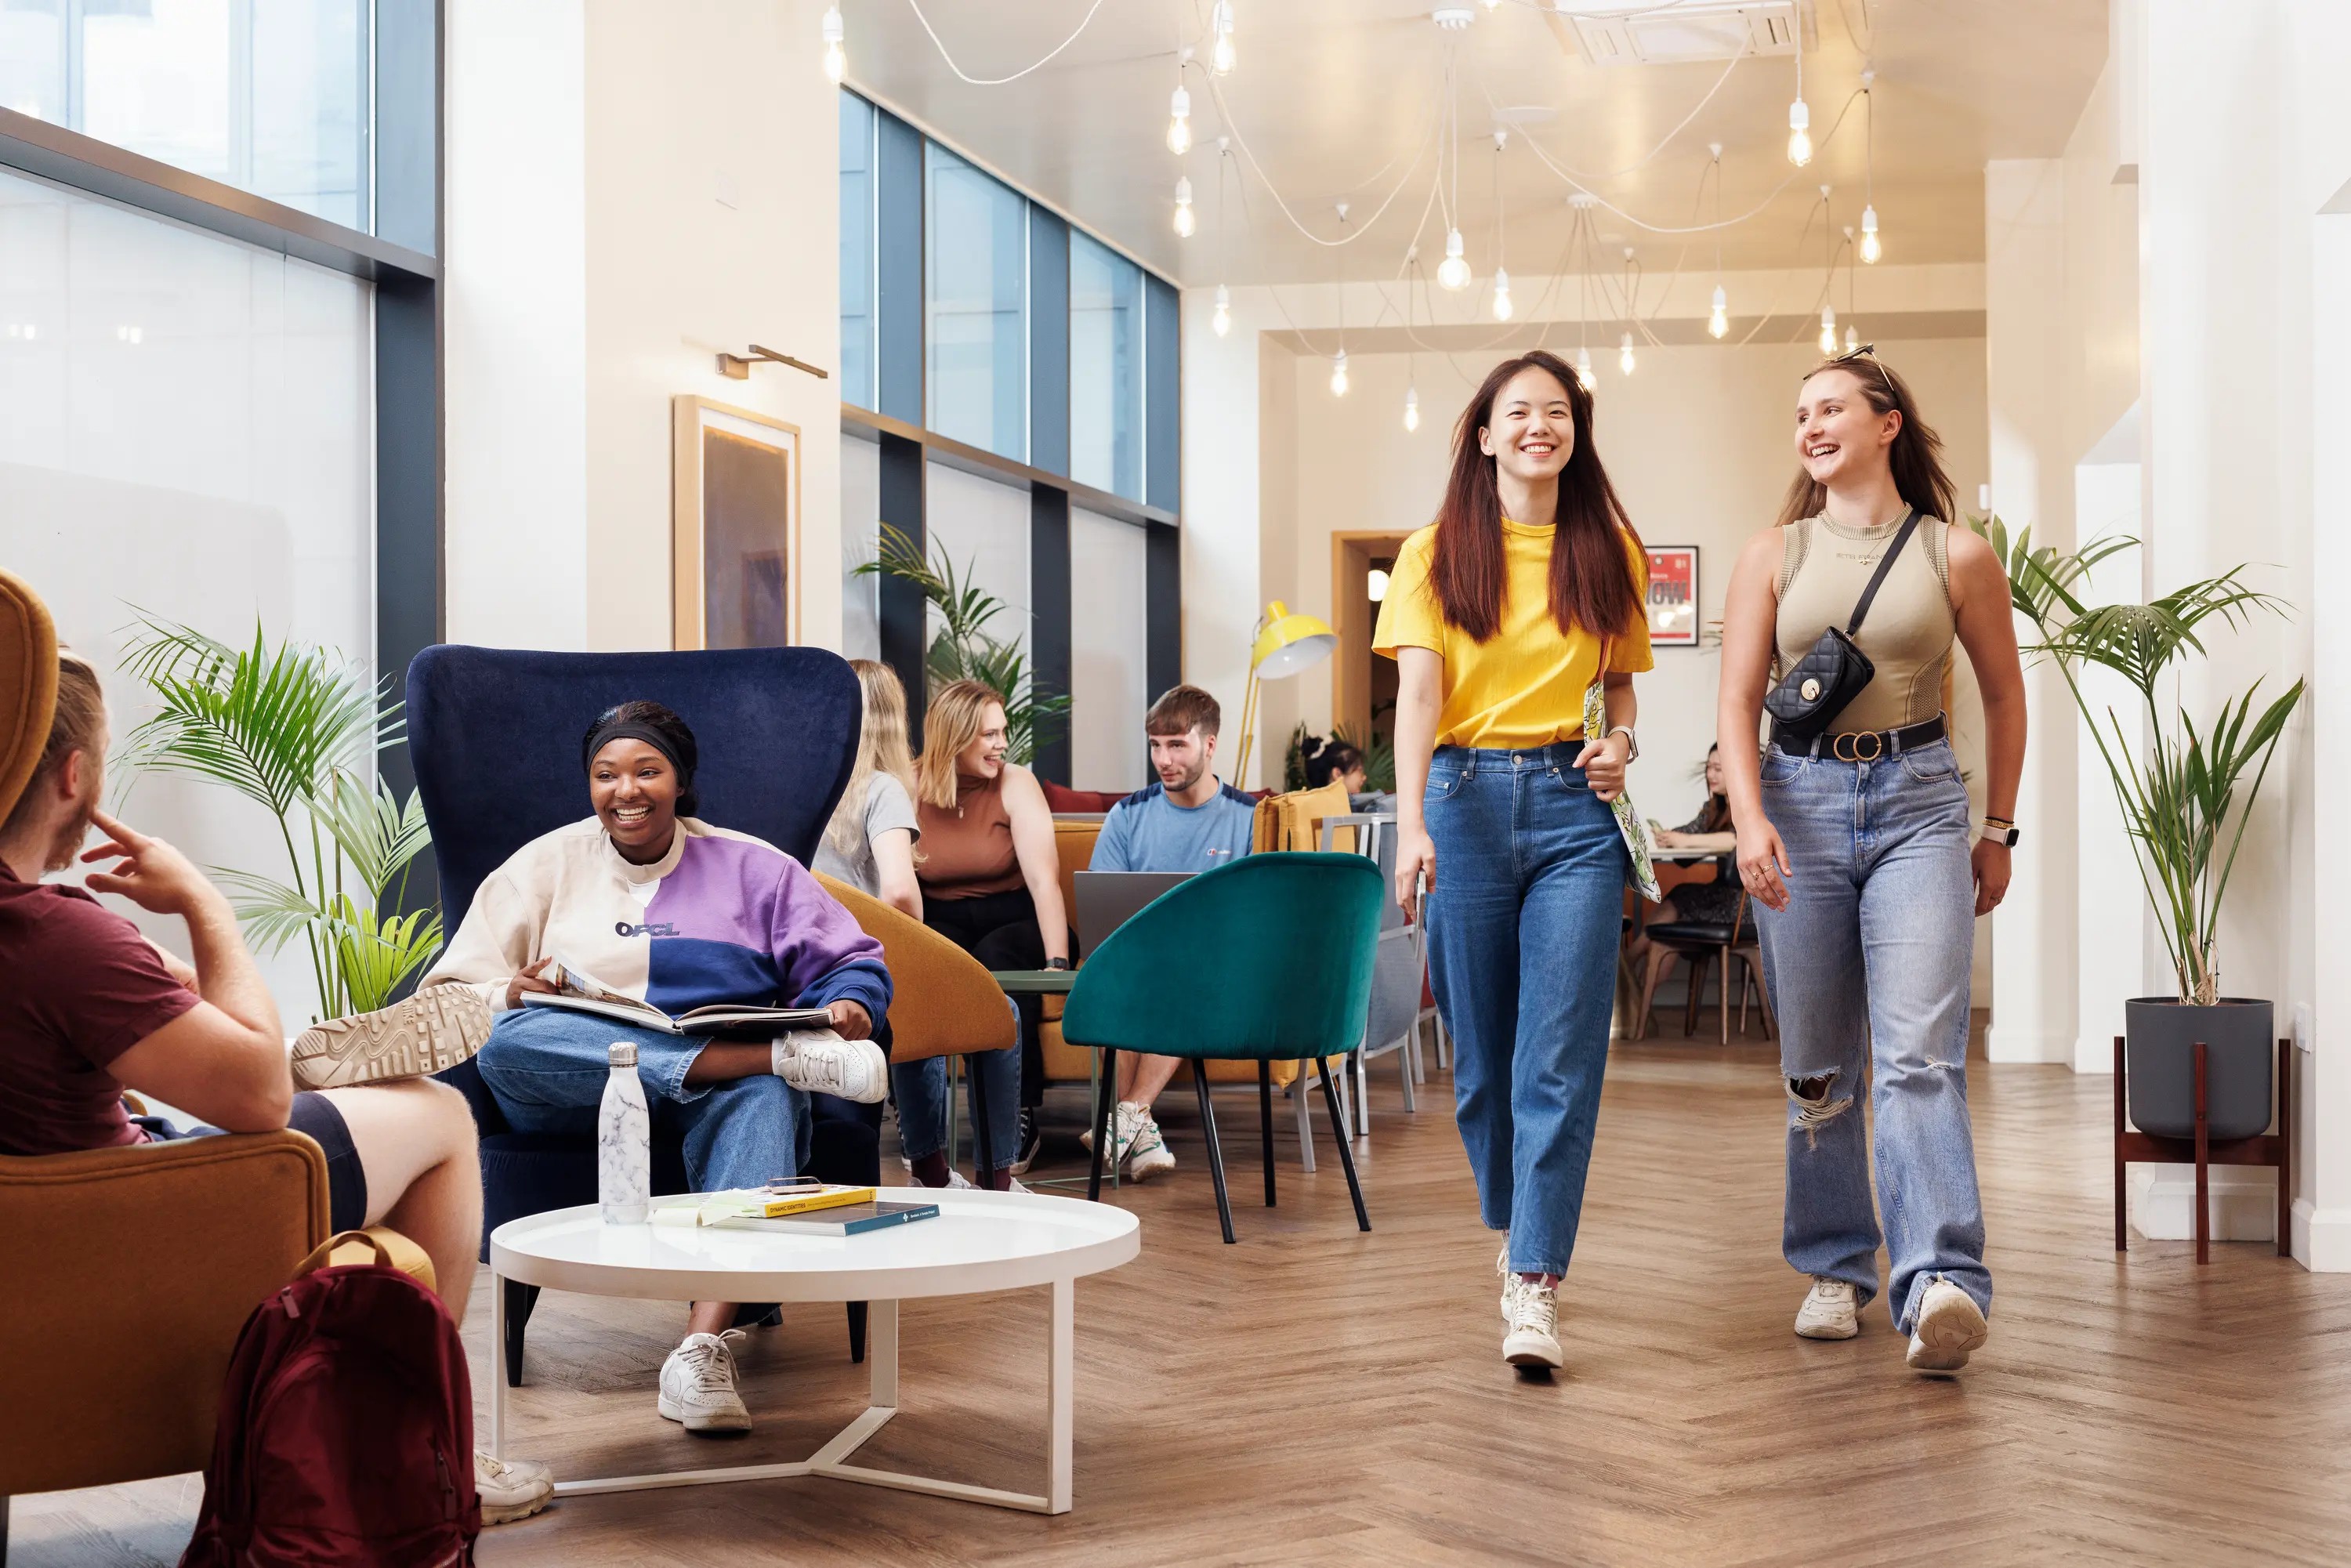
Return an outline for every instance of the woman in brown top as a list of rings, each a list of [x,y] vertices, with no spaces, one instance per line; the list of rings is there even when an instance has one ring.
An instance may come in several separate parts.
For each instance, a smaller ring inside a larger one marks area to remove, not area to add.
[[[916,762],[916,804],[925,860],[919,869],[925,922],[994,970],[1069,967],[1072,943],[1061,888],[1051,810],[1033,773],[1008,758],[1008,738],[1003,698],[978,682],[958,681],[936,693],[925,716],[925,750]],[[1029,1167],[1040,1141],[1036,1111],[1042,1099],[1041,998],[1025,994],[1016,999],[1021,1024],[1021,1052],[988,1053],[1002,1061],[983,1061],[994,1157],[1005,1164],[985,1178],[1000,1190]],[[917,1177],[931,1186],[946,1185],[944,1064],[934,1061],[898,1073],[901,1133]]]

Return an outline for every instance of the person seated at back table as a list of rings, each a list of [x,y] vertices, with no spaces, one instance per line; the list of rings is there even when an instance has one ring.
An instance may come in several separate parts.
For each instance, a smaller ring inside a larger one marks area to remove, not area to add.
[[[682,1129],[686,1176],[694,1191],[747,1188],[798,1174],[808,1156],[810,1091],[871,1104],[884,1098],[887,1061],[872,1039],[893,993],[880,946],[795,860],[765,841],[696,819],[696,739],[683,719],[660,703],[632,700],[600,714],[583,737],[581,757],[592,816],[528,842],[482,883],[459,929],[424,982],[474,985],[497,1013],[478,1059],[483,1080],[517,1132],[591,1134],[609,1074],[608,1046],[634,1042],[638,1073],[655,1116]],[[609,988],[674,1014],[712,1003],[826,1009],[833,1027],[757,1042],[674,1035],[567,1009],[525,1005],[525,996],[556,990],[544,973],[557,956]],[[662,1366],[656,1411],[695,1434],[747,1430],[751,1422],[735,1385],[736,1302],[693,1302],[685,1337]]]
[[[1094,872],[1194,873],[1216,869],[1250,852],[1255,802],[1217,779],[1213,770],[1220,727],[1220,706],[1211,694],[1192,685],[1177,685],[1160,696],[1145,716],[1145,731],[1156,782],[1121,800],[1104,819],[1088,867]],[[1129,1053],[1119,1058],[1112,1164],[1123,1163],[1127,1179],[1144,1182],[1172,1169],[1176,1163],[1155,1122],[1153,1106],[1180,1065],[1180,1059]],[[1092,1149],[1092,1129],[1081,1140]]]
[[[1729,803],[1723,789],[1724,776],[1717,746],[1710,746],[1703,771],[1708,797],[1698,814],[1680,828],[1657,831],[1655,840],[1659,848],[1726,854],[1736,851],[1736,833],[1731,831]],[[1723,873],[1711,882],[1684,883],[1646,914],[1643,926],[1684,921],[1732,925],[1738,915],[1741,888],[1735,876]],[[1644,934],[1633,943],[1629,956],[1637,965],[1648,956],[1653,944]],[[1660,979],[1669,971],[1676,956],[1669,950],[1656,956]]]
[[[1394,792],[1371,789],[1364,754],[1359,747],[1335,736],[1324,738],[1309,736],[1303,743],[1301,759],[1308,789],[1323,788],[1335,780],[1343,783],[1348,794],[1351,812],[1394,811]]]
[[[225,897],[179,851],[99,811],[109,727],[101,686],[91,666],[69,654],[61,656],[54,715],[36,772],[15,800],[0,798],[0,1155],[34,1156],[216,1134],[296,1130],[312,1138],[327,1157],[330,1228],[339,1231],[382,1222],[412,1239],[433,1259],[438,1299],[461,1323],[476,1270],[482,1200],[472,1118],[462,1096],[442,1084],[416,1076],[297,1092],[277,1011]],[[186,922],[193,966],[169,956],[82,889],[40,880],[72,865],[93,822],[108,839],[78,858],[112,864],[88,876],[89,886]],[[547,1467],[475,1456],[484,1523],[504,1523],[538,1511],[553,1494]],[[353,1034],[388,1036],[446,1024],[478,1045],[487,1017],[427,1019],[437,1005],[462,1015],[473,999],[421,997],[350,1024]],[[184,1134],[160,1116],[131,1117],[121,1097],[131,1088],[209,1124]],[[298,1058],[311,1082],[344,1076],[341,1064],[308,1049],[322,1031],[308,1031]]]

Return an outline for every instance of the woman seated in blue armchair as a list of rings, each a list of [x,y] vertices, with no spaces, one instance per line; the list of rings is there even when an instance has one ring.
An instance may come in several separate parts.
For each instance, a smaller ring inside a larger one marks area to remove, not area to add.
[[[591,1132],[609,1073],[608,1046],[630,1041],[648,1100],[682,1127],[686,1172],[695,1191],[747,1187],[797,1174],[807,1156],[810,1091],[872,1104],[885,1097],[888,1061],[873,1039],[893,993],[881,948],[794,859],[759,840],[696,819],[696,739],[679,716],[658,703],[632,700],[601,714],[583,738],[582,759],[593,816],[533,840],[483,882],[460,927],[423,984],[467,984],[495,1014],[478,1060],[482,1077],[517,1132]],[[549,965],[559,960],[610,989],[674,1015],[708,1004],[825,1008],[833,1027],[755,1042],[681,1037],[569,1009],[525,1006],[526,995],[556,991]],[[735,1386],[733,1302],[693,1302],[687,1335],[661,1369],[658,1413],[696,1433],[744,1431],[750,1419]]]

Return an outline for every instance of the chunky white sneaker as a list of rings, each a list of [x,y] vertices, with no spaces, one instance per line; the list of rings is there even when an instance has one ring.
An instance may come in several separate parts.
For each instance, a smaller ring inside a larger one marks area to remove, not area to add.
[[[1851,1282],[1817,1275],[1794,1320],[1794,1331],[1799,1336],[1822,1340],[1847,1340],[1858,1335],[1856,1289]]]
[[[1989,1326],[1981,1311],[1966,1292],[1948,1280],[1938,1279],[1928,1287],[1916,1317],[1905,1364],[1912,1369],[1928,1373],[1953,1373],[1965,1366],[1971,1354],[1987,1343]]]
[[[1505,1320],[1509,1326],[1502,1347],[1504,1360],[1514,1366],[1556,1368],[1563,1364],[1563,1354],[1556,1336],[1557,1287],[1512,1274],[1507,1279],[1503,1292]]]
[[[1162,1133],[1149,1111],[1143,1109],[1138,1125],[1127,1149],[1125,1178],[1137,1183],[1146,1182],[1175,1169],[1176,1159],[1165,1146]]]
[[[873,1040],[847,1040],[831,1030],[794,1030],[771,1042],[771,1070],[791,1086],[808,1092],[823,1092],[858,1103],[877,1103],[887,1096],[889,1061]]]
[[[1134,1103],[1119,1102],[1114,1108],[1113,1121],[1113,1150],[1108,1164],[1115,1165],[1125,1158],[1143,1123],[1149,1119],[1148,1111]],[[1081,1148],[1090,1154],[1093,1148],[1097,1128],[1089,1126],[1080,1136],[1079,1141]]]
[[[294,1041],[291,1061],[294,1078],[299,1088],[316,1090],[434,1074],[475,1055],[488,1038],[494,1016],[489,1004],[474,986],[448,982],[421,990],[404,1000],[372,1012],[329,1020],[304,1030]]]
[[[748,1337],[741,1329],[728,1329],[719,1334],[690,1333],[665,1360],[660,1375],[657,1410],[663,1418],[681,1422],[688,1432],[737,1432],[750,1429],[749,1415],[737,1391],[733,1346]]]
[[[552,1498],[554,1485],[549,1467],[528,1461],[501,1460],[477,1451],[474,1457],[475,1479],[483,1525],[487,1526],[515,1521],[531,1516],[544,1508]]]

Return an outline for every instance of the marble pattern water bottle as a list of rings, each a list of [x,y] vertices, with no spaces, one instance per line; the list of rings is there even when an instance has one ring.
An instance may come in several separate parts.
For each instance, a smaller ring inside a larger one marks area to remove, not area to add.
[[[601,1219],[604,1224],[645,1224],[649,1218],[651,1165],[649,1107],[636,1070],[637,1048],[632,1042],[615,1041],[608,1049],[610,1073],[598,1114],[598,1184]]]

